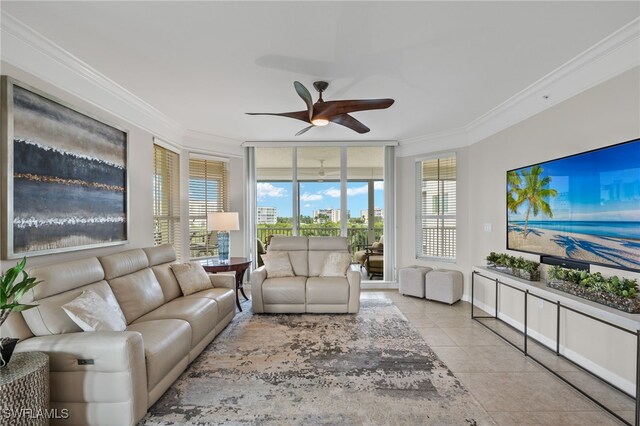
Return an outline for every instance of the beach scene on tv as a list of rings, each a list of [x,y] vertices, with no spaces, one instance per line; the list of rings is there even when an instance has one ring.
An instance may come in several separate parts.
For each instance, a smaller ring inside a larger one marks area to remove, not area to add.
[[[640,139],[622,144],[507,172],[508,249],[537,253],[627,269],[640,270]]]

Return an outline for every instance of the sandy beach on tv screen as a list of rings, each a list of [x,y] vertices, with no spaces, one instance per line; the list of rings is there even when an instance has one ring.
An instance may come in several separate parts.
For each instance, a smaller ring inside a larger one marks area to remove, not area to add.
[[[541,228],[529,227],[526,239],[521,232],[511,229],[508,233],[508,247],[512,249],[545,254],[567,258],[634,269],[640,269],[640,240],[635,240],[575,233],[561,232]]]

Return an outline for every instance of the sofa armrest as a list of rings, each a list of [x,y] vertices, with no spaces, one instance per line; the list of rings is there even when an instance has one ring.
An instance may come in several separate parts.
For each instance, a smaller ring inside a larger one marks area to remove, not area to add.
[[[361,275],[359,271],[355,270],[351,268],[347,271],[347,280],[349,284],[349,300],[348,313],[355,313],[359,312],[360,302],[360,291]]]
[[[265,266],[261,266],[253,271],[251,274],[251,290],[252,308],[254,313],[264,313],[264,307],[262,295],[262,285],[267,276],[267,274]]]
[[[235,290],[236,281],[235,278],[235,273],[218,273],[214,274],[212,273],[208,273],[210,280],[212,285],[217,288],[221,288],[221,287],[230,289]]]
[[[48,353],[50,368],[50,401],[53,408],[67,408],[73,424],[103,424],[107,422],[103,414],[113,412],[107,420],[122,424],[136,424],[146,413],[148,401],[146,367],[142,334],[135,332],[84,332],[35,337],[24,340],[16,346],[16,352],[38,351]]]

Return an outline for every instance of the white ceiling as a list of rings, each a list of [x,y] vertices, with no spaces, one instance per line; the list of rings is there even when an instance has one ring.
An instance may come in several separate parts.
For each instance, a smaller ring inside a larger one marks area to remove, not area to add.
[[[237,140],[403,140],[460,128],[487,112],[639,16],[639,1],[535,2],[192,2],[176,1],[154,2],[19,2],[3,1],[1,8],[190,130]],[[312,82],[321,79],[331,82],[324,99],[393,97],[397,102],[388,110],[353,113],[372,131],[362,136],[337,124],[313,129],[298,138],[292,137],[305,123],[281,117],[246,116],[244,112],[278,112],[300,110],[305,106],[293,89],[293,80],[299,80],[312,91]]]

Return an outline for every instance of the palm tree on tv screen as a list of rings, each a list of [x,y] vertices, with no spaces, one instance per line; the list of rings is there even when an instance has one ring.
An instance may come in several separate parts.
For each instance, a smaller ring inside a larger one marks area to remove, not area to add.
[[[527,206],[523,231],[523,237],[527,238],[528,222],[530,214],[533,213],[534,217],[541,213],[552,219],[553,213],[549,204],[546,200],[550,198],[558,195],[556,190],[549,188],[551,177],[549,176],[541,177],[543,170],[540,166],[533,166],[528,170],[522,170],[519,177],[515,171],[513,177],[508,175],[509,192],[508,193],[508,208],[514,213],[522,204]]]
[[[508,208],[511,212],[515,214],[519,205],[517,203],[518,195],[521,190],[520,186],[521,184],[521,179],[519,174],[515,171],[509,171],[507,174],[507,204]]]

